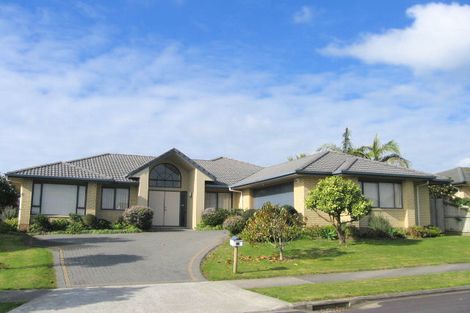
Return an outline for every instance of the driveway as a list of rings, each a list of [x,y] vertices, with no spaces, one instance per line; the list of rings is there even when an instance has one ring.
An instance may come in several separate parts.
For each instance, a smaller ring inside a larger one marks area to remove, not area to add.
[[[224,240],[227,235],[222,231],[215,231],[199,232],[188,230],[150,232],[133,234],[37,236],[37,244],[52,248],[54,252],[58,287],[80,287],[122,285],[136,285],[175,282],[205,281],[199,270],[200,261],[206,253]]]

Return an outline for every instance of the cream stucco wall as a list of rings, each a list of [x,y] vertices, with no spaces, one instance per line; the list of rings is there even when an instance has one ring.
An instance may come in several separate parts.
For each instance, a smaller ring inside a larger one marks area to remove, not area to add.
[[[18,223],[18,229],[23,231],[29,229],[32,197],[33,181],[29,179],[19,179],[15,182],[21,187],[19,188],[20,192],[19,212]]]
[[[457,186],[458,190],[458,192],[454,195],[460,198],[470,198],[470,185],[459,185],[461,186]]]

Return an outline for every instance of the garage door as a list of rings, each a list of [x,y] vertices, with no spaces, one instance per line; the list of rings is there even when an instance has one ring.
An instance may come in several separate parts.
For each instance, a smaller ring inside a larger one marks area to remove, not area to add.
[[[65,216],[71,213],[82,213],[79,211],[85,210],[86,187],[84,186],[57,184],[34,184],[33,195],[33,214],[41,213],[47,215],[60,215]]]
[[[270,202],[273,204],[282,205],[289,205],[293,206],[294,202],[293,187],[293,183],[288,183],[286,184],[278,185],[260,189],[253,190],[254,208],[261,208],[265,202]]]

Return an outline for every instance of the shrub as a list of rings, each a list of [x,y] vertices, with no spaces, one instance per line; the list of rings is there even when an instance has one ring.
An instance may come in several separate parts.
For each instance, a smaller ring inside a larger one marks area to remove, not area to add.
[[[47,232],[51,230],[51,224],[47,216],[41,214],[34,216],[30,229],[31,232]]]
[[[67,226],[65,232],[68,234],[76,234],[80,233],[86,229],[85,225],[81,222],[71,221]]]
[[[413,226],[408,228],[406,232],[406,234],[412,238],[428,238],[441,236],[442,232],[439,228],[435,226],[430,225],[428,226]]]
[[[287,209],[281,208],[268,202],[263,205],[263,206],[247,223],[243,231],[241,236],[250,243],[267,242],[271,244],[277,248],[279,252],[279,259],[283,261],[283,254],[286,244],[291,241],[298,238],[301,234],[302,228],[305,224],[304,220],[300,214],[293,215],[289,213]]]
[[[242,216],[244,212],[242,209],[236,208],[233,208],[226,210],[227,217],[230,216]],[[225,209],[220,209],[223,210]]]
[[[247,221],[258,211],[255,209],[247,209],[249,210],[245,210],[242,215],[245,220]]]
[[[228,211],[224,209],[220,209],[208,208],[203,211],[202,216],[202,221],[205,225],[210,226],[215,226],[222,225],[224,221],[228,215]]]
[[[65,231],[70,223],[69,219],[65,218],[59,218],[51,221],[51,230],[54,231]]]
[[[0,233],[16,232],[18,225],[18,219],[16,218],[9,218],[11,219],[6,219],[2,221],[0,219]]]
[[[18,216],[18,208],[10,206],[9,206],[5,208],[0,215],[0,220],[4,221],[10,219],[19,217]]]
[[[97,219],[94,214],[86,214],[82,219],[84,225],[88,227],[89,228],[95,228],[95,226]]]
[[[238,215],[233,215],[235,216],[231,216],[227,217],[223,224],[223,228],[229,231],[231,234],[236,235],[242,232],[245,226],[246,222],[246,221],[242,216]]]
[[[297,211],[293,206],[289,205],[284,205],[282,206],[281,207],[281,208],[287,210],[288,213],[292,215],[295,215],[299,213]]]
[[[111,222],[107,221],[109,220],[101,219],[96,219],[93,227],[96,229],[111,229],[112,227]]]
[[[69,217],[72,222],[80,222],[80,224],[83,220],[82,221],[82,216],[78,214],[72,213],[71,214],[70,212]]]
[[[455,204],[459,206],[466,206],[470,207],[470,198],[456,198],[454,201]]]
[[[368,232],[370,232],[370,237],[379,238],[390,238],[392,233],[392,227],[389,221],[385,218],[379,215],[371,215],[368,221]]]
[[[336,230],[335,229],[332,225],[321,226],[317,225],[312,225],[314,226],[309,226],[304,228],[303,232],[304,236],[310,239],[320,239],[318,238],[325,239],[334,240],[338,239]]]
[[[124,211],[123,216],[124,221],[127,225],[131,225],[137,227],[142,230],[146,230],[150,229],[152,225],[153,215],[153,210],[147,207],[137,206],[132,206]]]

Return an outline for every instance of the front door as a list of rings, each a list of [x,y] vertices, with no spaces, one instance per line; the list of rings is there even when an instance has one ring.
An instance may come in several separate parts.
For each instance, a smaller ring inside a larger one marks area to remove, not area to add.
[[[154,210],[153,225],[160,226],[180,226],[180,192],[166,191],[149,191],[149,207]]]

